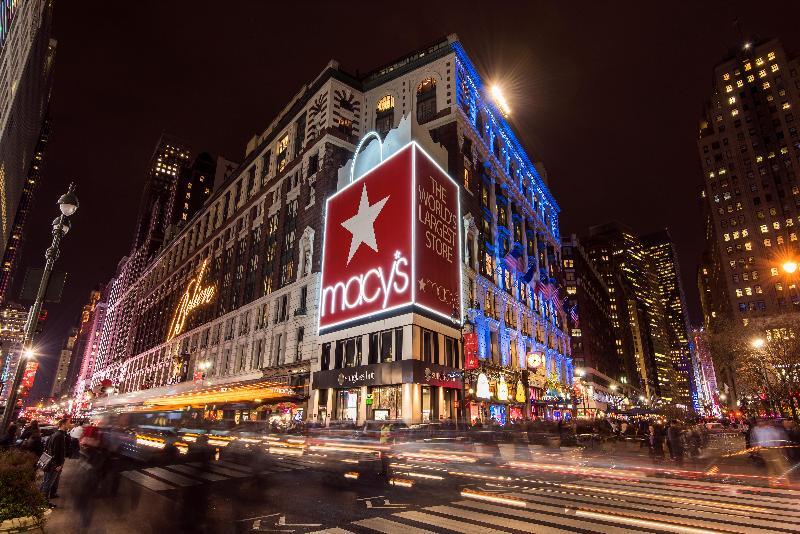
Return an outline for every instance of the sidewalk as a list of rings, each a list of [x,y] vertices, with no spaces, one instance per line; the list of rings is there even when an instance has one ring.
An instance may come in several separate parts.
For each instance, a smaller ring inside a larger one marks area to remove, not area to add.
[[[123,479],[115,496],[110,495],[105,483],[91,489],[91,495],[81,495],[82,489],[86,487],[86,473],[79,460],[68,459],[64,467],[59,485],[59,497],[53,500],[57,506],[48,517],[45,526],[45,532],[54,533],[127,534],[129,533],[155,534],[157,530],[150,527],[161,523],[158,518],[170,517],[171,501],[153,492],[144,493]],[[133,528],[129,525],[130,518],[135,515],[142,518],[137,527]]]

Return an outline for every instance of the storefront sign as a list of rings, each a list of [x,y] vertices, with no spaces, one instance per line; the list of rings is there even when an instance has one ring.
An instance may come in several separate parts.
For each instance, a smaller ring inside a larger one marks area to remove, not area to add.
[[[394,385],[406,383],[412,383],[438,386],[448,388],[463,388],[463,375],[460,369],[428,363],[418,360],[402,360],[400,361],[368,365],[344,369],[320,371],[313,373],[312,385],[313,389],[344,389],[363,386]]]
[[[339,386],[346,387],[362,383],[363,382],[374,381],[375,375],[374,371],[364,370],[366,371],[358,371],[340,372],[337,381]]]
[[[478,376],[476,389],[475,393],[476,397],[484,399],[491,399],[491,394],[488,379],[485,373],[480,373]]]
[[[477,333],[473,332],[468,332],[463,335],[464,366],[465,369],[477,369],[479,364],[478,355],[478,342]]]
[[[214,286],[203,286],[204,277],[208,264],[208,258],[206,258],[201,265],[195,277],[191,279],[187,285],[186,289],[180,299],[168,331],[166,342],[183,332],[186,320],[191,312],[199,306],[210,302],[214,296],[215,292]]]
[[[453,316],[461,318],[461,297],[460,238],[459,223],[460,211],[458,186],[417,144],[412,142],[327,199],[323,247],[322,279],[320,295],[319,329],[329,331],[383,312],[402,313],[412,306],[426,310],[451,325]]]

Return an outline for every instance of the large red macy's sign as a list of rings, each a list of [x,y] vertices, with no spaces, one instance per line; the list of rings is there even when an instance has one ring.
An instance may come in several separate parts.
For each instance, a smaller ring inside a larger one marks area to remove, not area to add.
[[[345,326],[371,317],[382,318],[391,312],[404,313],[416,308],[448,322],[461,316],[461,256],[459,186],[415,142],[411,142],[361,177],[331,196],[327,202],[323,249],[322,281],[320,295],[319,326],[322,330]]]

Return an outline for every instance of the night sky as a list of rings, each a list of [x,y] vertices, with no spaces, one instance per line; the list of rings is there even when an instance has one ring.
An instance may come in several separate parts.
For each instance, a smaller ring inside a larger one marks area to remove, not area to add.
[[[790,54],[800,52],[797,24],[800,8],[796,2],[681,2],[677,3],[597,2],[456,2],[382,3],[360,2],[283,2],[253,1],[207,2],[198,0],[125,2],[56,0],[53,35],[58,41],[52,109],[53,132],[46,156],[46,168],[27,233],[21,268],[43,265],[43,252],[49,242],[49,223],[57,214],[56,199],[73,179],[81,202],[57,266],[69,273],[62,303],[49,306],[50,317],[37,342],[42,367],[32,396],[47,393],[66,330],[73,324],[92,287],[112,277],[119,259],[130,250],[134,222],[149,157],[162,130],[187,140],[194,152],[207,150],[241,162],[249,137],[264,130],[295,93],[334,59],[350,72],[370,70],[451,33],[457,33],[484,79],[504,86],[512,112],[510,119],[533,161],[544,161],[551,189],[561,207],[562,233],[583,232],[588,226],[616,218],[641,234],[668,226],[677,243],[685,290],[693,323],[701,321],[694,274],[702,247],[703,228],[697,198],[701,181],[696,146],[698,118],[710,94],[712,67],[742,40],[732,21],[738,19],[745,37],[780,37]]]

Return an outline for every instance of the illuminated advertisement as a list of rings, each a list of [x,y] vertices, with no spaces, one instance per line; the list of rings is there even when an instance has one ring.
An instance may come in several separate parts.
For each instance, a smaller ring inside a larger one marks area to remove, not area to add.
[[[330,197],[327,202],[323,247],[322,281],[320,295],[319,329],[329,331],[379,313],[405,313],[415,307],[452,324],[462,316],[459,217],[459,186],[413,141]]]
[[[26,363],[21,385],[26,392],[24,396],[27,396],[27,392],[34,385],[35,376],[39,366],[39,363],[34,361],[28,361]]]
[[[204,278],[208,265],[208,258],[206,258],[200,266],[195,277],[188,282],[186,289],[180,299],[169,328],[166,341],[169,341],[176,336],[183,332],[187,318],[194,309],[201,305],[209,303],[213,299],[215,292],[215,286],[203,286]]]
[[[477,369],[479,364],[478,359],[478,344],[477,333],[473,332],[469,332],[464,334],[463,335],[464,368],[465,369]]]

